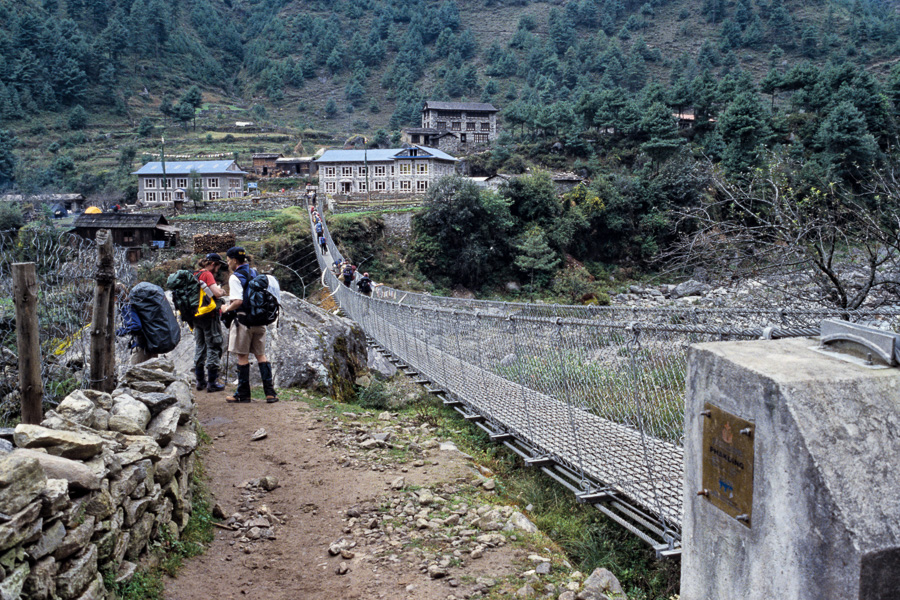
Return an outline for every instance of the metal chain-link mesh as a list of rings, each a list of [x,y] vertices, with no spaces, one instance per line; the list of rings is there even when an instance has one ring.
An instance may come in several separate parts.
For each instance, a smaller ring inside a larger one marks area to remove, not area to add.
[[[512,434],[537,456],[548,457],[581,479],[583,490],[604,489],[655,516],[663,532],[680,530],[682,511],[684,395],[688,345],[700,342],[818,335],[819,321],[829,317],[860,321],[887,329],[900,330],[900,310],[871,311],[748,309],[642,308],[545,305],[445,298],[377,286],[370,298],[339,282],[333,264],[343,259],[325,226],[329,254],[319,256],[324,281],[341,307],[377,343],[486,419],[494,429]]]
[[[41,369],[45,406],[55,406],[69,391],[89,385],[90,328],[92,316],[97,256],[95,242],[51,228],[0,232],[0,369],[3,375],[0,381],[0,421],[7,422],[18,415],[20,408],[18,385],[18,358],[11,264],[21,262],[34,262],[38,281],[38,295],[37,308],[41,349]],[[136,273],[126,259],[124,248],[115,248],[115,275],[118,282],[129,288],[135,283]],[[116,338],[117,365],[125,364],[129,354],[127,338]],[[121,314],[116,310],[117,330],[121,325]]]

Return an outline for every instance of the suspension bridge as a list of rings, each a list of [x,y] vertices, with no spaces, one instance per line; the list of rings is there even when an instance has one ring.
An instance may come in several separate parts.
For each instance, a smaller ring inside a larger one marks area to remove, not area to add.
[[[323,221],[328,254],[317,252],[322,278],[344,313],[363,327],[370,344],[470,421],[570,490],[580,502],[588,502],[652,546],[660,557],[678,556],[681,551],[684,398],[688,346],[700,342],[818,335],[820,320],[833,317],[874,323],[900,315],[896,310],[856,312],[823,310],[642,308],[549,305],[454,299],[377,286],[370,297],[340,283],[331,266],[343,258]]]

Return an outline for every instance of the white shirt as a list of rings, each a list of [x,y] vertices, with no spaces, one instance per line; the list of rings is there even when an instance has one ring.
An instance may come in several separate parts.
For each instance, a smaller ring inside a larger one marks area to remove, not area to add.
[[[229,297],[233,300],[239,299],[243,299],[243,287],[239,278],[233,273],[229,278]]]

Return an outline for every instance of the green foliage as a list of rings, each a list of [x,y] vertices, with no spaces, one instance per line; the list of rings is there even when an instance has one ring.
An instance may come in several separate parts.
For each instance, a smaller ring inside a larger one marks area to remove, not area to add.
[[[551,179],[548,173],[542,172],[518,177],[512,179],[502,185],[499,194],[510,201],[510,212],[512,216],[526,223],[548,224],[561,214],[561,206]]]
[[[153,122],[148,116],[144,116],[141,120],[138,126],[137,132],[140,137],[146,138],[151,136],[154,130]]]
[[[521,270],[530,278],[529,289],[534,290],[538,287],[543,287],[560,264],[560,260],[554,251],[550,248],[543,230],[539,226],[535,226],[526,232],[520,243],[516,245],[517,254],[514,260],[515,266]]]
[[[2,202],[0,205],[0,232],[5,232],[20,229],[24,224],[24,216],[19,206],[9,202]]]
[[[823,167],[831,177],[848,182],[859,180],[876,159],[878,150],[875,139],[869,132],[862,114],[855,106],[848,102],[842,102],[836,106],[822,123],[815,138],[816,145],[819,150],[818,158]]]
[[[325,116],[329,119],[333,119],[337,115],[338,109],[336,102],[333,98],[329,98],[325,106]]]
[[[356,403],[363,408],[377,410],[384,410],[390,408],[391,395],[386,385],[382,381],[374,380],[367,386],[359,388],[356,397]]]
[[[869,180],[896,150],[900,110],[900,66],[885,74],[900,42],[900,16],[885,3],[863,0],[852,7],[829,0],[812,10],[802,3],[708,0],[701,3],[585,0],[553,4],[506,1],[500,14],[484,3],[432,2],[393,6],[383,0],[339,2],[330,13],[316,3],[291,6],[278,2],[237,3],[208,0],[96,0],[96,8],[73,10],[63,1],[12,3],[0,9],[0,123],[20,137],[36,137],[49,152],[40,157],[30,139],[19,146],[0,131],[0,188],[14,183],[24,190],[99,192],[120,188],[129,177],[123,161],[113,170],[102,158],[93,136],[58,134],[82,106],[85,127],[127,122],[137,122],[138,143],[153,136],[156,102],[165,126],[215,120],[220,127],[244,108],[203,105],[203,95],[254,98],[251,110],[234,117],[290,127],[283,104],[295,102],[307,126],[327,125],[342,137],[347,127],[392,132],[375,136],[379,147],[398,144],[401,127],[419,124],[424,99],[492,100],[501,110],[505,138],[488,157],[471,159],[488,175],[524,173],[539,167],[570,171],[574,162],[587,169],[606,210],[587,216],[582,205],[554,206],[543,188],[527,184],[500,196],[507,202],[516,235],[540,225],[552,250],[589,261],[624,260],[643,265],[672,239],[669,192],[681,186],[671,162],[706,155],[736,177],[758,167],[765,152],[782,145],[805,164],[803,169],[842,182]],[[670,16],[684,20],[685,54],[664,57],[655,40],[666,39]],[[501,269],[514,269],[511,232],[492,250]],[[498,17],[519,25],[510,37],[485,38]],[[367,113],[364,119],[344,116],[344,109]],[[685,115],[677,127],[673,112]]]
[[[559,272],[553,280],[552,290],[565,298],[567,304],[576,304],[583,297],[591,294],[594,290],[596,286],[592,280],[591,274],[583,267],[579,265],[571,265]]]
[[[15,172],[17,163],[17,159],[14,152],[14,148],[18,141],[9,130],[0,130],[0,189],[4,188],[15,181]]]
[[[202,185],[201,176],[196,170],[192,170],[189,175],[188,184],[188,188],[186,192],[187,199],[192,202],[196,210],[199,208],[203,201]]]
[[[758,163],[759,149],[768,136],[768,128],[764,112],[757,95],[746,92],[739,95],[727,108],[722,115],[718,125],[718,133],[725,142],[725,150],[723,154],[723,166],[732,173],[744,173]]]
[[[87,125],[87,114],[85,110],[81,105],[77,105],[72,110],[69,115],[67,123],[69,128],[73,130],[79,130],[84,129]]]
[[[435,281],[446,282],[457,282],[470,287],[479,287],[484,284],[486,275],[501,268],[507,261],[511,221],[508,201],[489,192],[483,192],[473,183],[458,177],[445,177],[430,187],[425,199],[425,210],[414,217],[413,224],[415,238],[410,251],[411,257],[425,275]]]

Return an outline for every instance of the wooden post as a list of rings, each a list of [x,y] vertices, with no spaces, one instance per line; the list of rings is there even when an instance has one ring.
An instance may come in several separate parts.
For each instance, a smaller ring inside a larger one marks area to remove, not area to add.
[[[96,235],[98,260],[91,332],[90,368],[90,385],[91,389],[107,392],[111,392],[115,387],[114,317],[115,291],[114,253],[110,229],[100,229]]]
[[[21,421],[26,424],[38,424],[43,420],[42,403],[41,359],[37,309],[38,287],[34,263],[16,263],[12,264],[13,289],[18,357],[18,370],[21,399]]]

